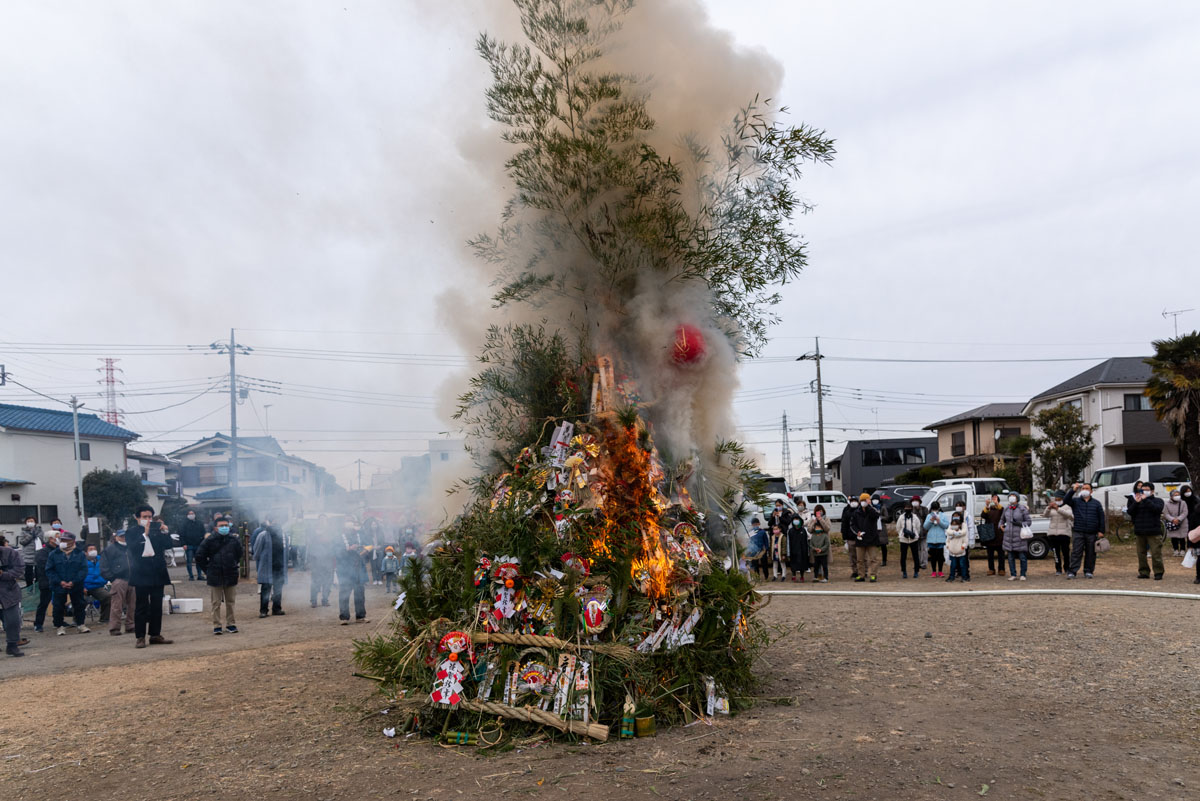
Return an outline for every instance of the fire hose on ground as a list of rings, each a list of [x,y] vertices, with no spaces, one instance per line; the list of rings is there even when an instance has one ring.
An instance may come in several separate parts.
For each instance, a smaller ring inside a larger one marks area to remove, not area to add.
[[[920,598],[935,597],[994,596],[1063,595],[1098,596],[1125,596],[1191,600],[1200,600],[1200,594],[1112,589],[1063,589],[962,590],[935,591],[838,590],[778,589],[755,589],[759,595],[805,595],[859,597],[916,597]]]

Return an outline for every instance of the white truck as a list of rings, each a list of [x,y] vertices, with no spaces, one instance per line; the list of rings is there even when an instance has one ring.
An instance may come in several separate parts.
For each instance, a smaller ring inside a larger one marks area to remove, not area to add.
[[[973,483],[934,485],[922,498],[922,505],[928,509],[936,501],[944,512],[952,512],[960,502],[972,516],[977,525],[992,492],[979,493]],[[1044,558],[1050,550],[1047,538],[1049,526],[1049,518],[1039,515],[1033,515],[1031,525],[1034,536],[1028,543],[1028,558],[1037,559]],[[1020,495],[1022,505],[1027,505],[1027,497]],[[1006,493],[996,493],[1001,495],[1002,503],[1007,501]],[[981,543],[976,547],[983,547]]]

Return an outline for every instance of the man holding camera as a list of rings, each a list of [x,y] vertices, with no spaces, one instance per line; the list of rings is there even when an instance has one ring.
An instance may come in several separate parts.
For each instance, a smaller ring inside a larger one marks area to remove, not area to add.
[[[1148,482],[1136,488],[1128,500],[1126,510],[1132,522],[1137,541],[1138,573],[1139,579],[1148,579],[1150,575],[1150,566],[1147,559],[1147,549],[1151,552],[1155,580],[1162,580],[1164,573],[1164,564],[1162,558],[1162,515],[1165,504],[1163,500],[1155,497],[1155,489],[1153,483]]]
[[[1086,482],[1081,484],[1076,482],[1063,499],[1063,505],[1071,507],[1074,514],[1070,563],[1066,579],[1075,579],[1082,563],[1085,577],[1089,579],[1094,577],[1097,540],[1105,536],[1106,524],[1106,517],[1103,505],[1092,496],[1092,485]]]
[[[135,589],[135,648],[147,647],[147,633],[149,644],[172,644],[172,640],[164,638],[161,634],[163,597],[165,585],[171,583],[166,562],[166,554],[173,546],[173,537],[162,530],[161,524],[153,520],[154,514],[152,507],[144,505],[135,510],[135,522],[126,529],[126,539],[130,563],[130,583]]]

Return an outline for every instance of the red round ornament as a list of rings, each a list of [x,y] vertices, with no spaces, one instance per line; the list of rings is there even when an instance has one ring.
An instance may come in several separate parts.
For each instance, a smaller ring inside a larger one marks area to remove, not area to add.
[[[695,326],[687,324],[682,324],[676,327],[671,355],[672,361],[678,365],[691,365],[696,363],[704,357],[707,351],[706,341],[703,332]]]

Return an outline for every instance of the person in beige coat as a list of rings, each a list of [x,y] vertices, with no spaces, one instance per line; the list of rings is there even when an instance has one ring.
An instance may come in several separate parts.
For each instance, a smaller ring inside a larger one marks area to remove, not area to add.
[[[1051,498],[1047,513],[1049,520],[1048,543],[1054,554],[1056,573],[1061,575],[1069,563],[1069,556],[1074,518],[1074,513],[1072,508],[1063,504],[1064,492],[1058,491]]]

